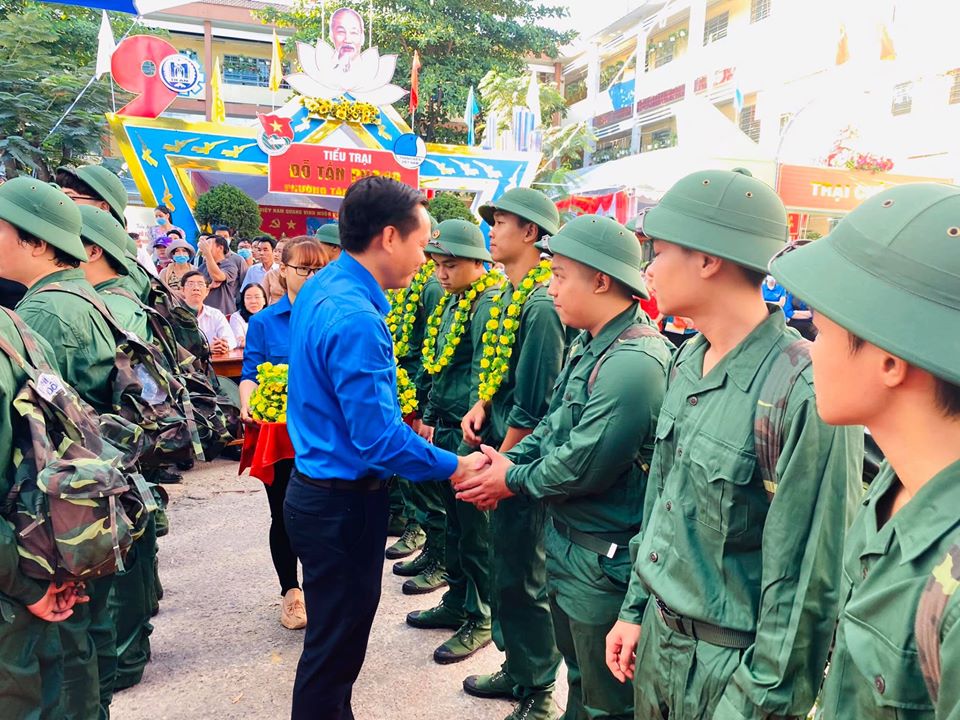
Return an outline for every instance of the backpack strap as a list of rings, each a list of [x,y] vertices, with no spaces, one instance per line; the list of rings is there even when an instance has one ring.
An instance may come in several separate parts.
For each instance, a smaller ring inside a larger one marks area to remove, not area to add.
[[[768,499],[771,503],[778,487],[777,465],[782,451],[784,427],[786,417],[787,401],[796,382],[810,364],[810,342],[799,338],[783,349],[774,361],[761,388],[754,420],[754,443],[764,486]]]
[[[642,337],[659,337],[668,342],[655,328],[647,324],[632,324],[616,337],[603,352],[598,359],[587,381],[587,390],[588,394],[592,393],[595,384],[600,371],[601,366],[615,347],[624,342]]]
[[[942,561],[933,569],[922,593],[917,608],[914,630],[918,652],[918,657],[925,683],[931,699],[935,705],[938,699],[942,672],[940,651],[941,647],[942,620],[951,597],[960,587],[960,544],[955,544],[950,548]]]
[[[6,354],[31,377],[35,375],[36,371],[58,373],[50,367],[32,332],[23,320],[13,311],[5,307],[1,307],[5,314],[9,317],[17,331],[23,345],[26,357],[21,356],[6,339],[0,336],[0,349]]]
[[[121,337],[128,340],[134,340],[139,344],[144,344],[136,336],[129,332],[119,325],[101,299],[94,294],[79,289],[74,287],[66,286],[59,283],[53,283],[44,287],[37,291],[38,293],[45,292],[60,292],[72,295],[83,299],[93,306],[102,316],[114,334],[116,339]]]

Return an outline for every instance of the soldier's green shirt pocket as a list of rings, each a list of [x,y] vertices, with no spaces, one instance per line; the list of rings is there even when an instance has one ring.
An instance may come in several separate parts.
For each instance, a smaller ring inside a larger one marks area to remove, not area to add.
[[[897,643],[879,630],[848,615],[842,619],[847,652],[852,666],[846,672],[859,672],[863,681],[861,687],[869,687],[874,702],[878,708],[885,708],[887,712],[876,717],[903,718],[930,717],[933,709],[920,666],[917,651],[912,641]]]
[[[747,531],[749,520],[749,488],[757,462],[755,454],[734,448],[720,440],[701,432],[693,436],[685,452],[685,470],[689,476],[695,502],[692,513],[697,522],[727,537],[736,537]]]

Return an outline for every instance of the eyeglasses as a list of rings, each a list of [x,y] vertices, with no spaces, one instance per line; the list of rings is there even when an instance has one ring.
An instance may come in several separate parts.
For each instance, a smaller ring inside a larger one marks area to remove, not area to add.
[[[291,265],[285,265],[294,270],[298,276],[305,277],[309,277],[317,272],[323,268],[319,267],[299,266]]]

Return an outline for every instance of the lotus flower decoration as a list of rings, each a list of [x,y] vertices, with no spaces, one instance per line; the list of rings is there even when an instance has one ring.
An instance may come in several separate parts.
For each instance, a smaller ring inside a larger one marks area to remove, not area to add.
[[[316,46],[301,42],[297,42],[298,58],[302,71],[287,75],[285,79],[294,90],[307,97],[331,100],[348,93],[357,100],[378,106],[389,105],[403,98],[409,92],[391,83],[396,67],[397,55],[379,55],[378,47],[371,47],[347,64],[340,62],[333,47],[322,40],[318,40]]]

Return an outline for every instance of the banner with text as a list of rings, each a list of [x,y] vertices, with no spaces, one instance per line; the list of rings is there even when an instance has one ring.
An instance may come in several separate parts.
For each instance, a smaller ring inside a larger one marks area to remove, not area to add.
[[[268,174],[269,192],[293,194],[304,194],[331,197],[342,197],[354,182],[368,176],[385,176],[414,187],[419,186],[419,170],[401,167],[392,152],[381,150],[342,148],[294,142],[284,154],[269,157]]]
[[[261,204],[260,209],[262,221],[261,230],[272,235],[277,238],[304,235],[313,235],[323,224],[336,221],[337,213],[319,208],[267,206]]]

